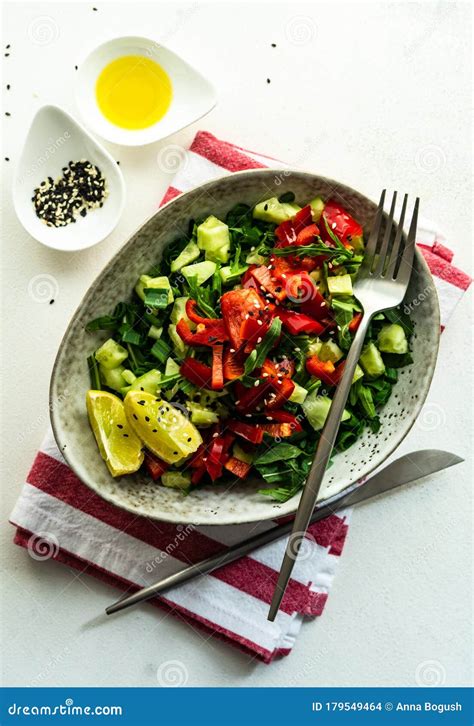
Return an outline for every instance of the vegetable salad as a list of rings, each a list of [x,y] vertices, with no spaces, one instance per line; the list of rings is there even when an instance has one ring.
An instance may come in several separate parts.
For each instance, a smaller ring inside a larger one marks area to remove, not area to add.
[[[261,493],[283,503],[303,486],[353,337],[363,314],[351,287],[364,255],[363,227],[336,201],[317,197],[300,207],[290,192],[250,207],[239,203],[222,220],[213,215],[190,223],[188,236],[170,243],[157,267],[147,271],[137,280],[132,299],[118,304],[113,312],[88,323],[88,331],[107,330],[108,338],[88,359],[92,387],[87,396],[88,415],[101,453],[113,477],[131,473],[144,466],[150,477],[164,485],[188,491],[207,483],[223,481],[229,475],[242,480],[255,473],[268,483]],[[388,310],[373,319],[356,371],[335,446],[336,452],[352,445],[367,425],[376,433],[380,426],[378,409],[387,402],[401,367],[411,364],[410,339],[413,331],[410,319],[400,308]]]

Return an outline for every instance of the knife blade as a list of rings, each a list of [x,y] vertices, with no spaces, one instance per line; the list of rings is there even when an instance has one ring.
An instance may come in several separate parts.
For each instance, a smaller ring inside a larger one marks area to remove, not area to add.
[[[316,508],[311,519],[311,523],[324,519],[342,508],[357,504],[416,480],[464,461],[461,457],[446,451],[436,450],[419,450],[405,455],[388,465],[365,482],[346,493],[342,493]],[[247,554],[256,548],[265,545],[290,533],[292,529],[292,521],[275,527],[228,548],[225,552],[210,557],[198,563],[194,564],[130,595],[126,595],[116,602],[106,608],[105,613],[110,615],[152,598],[167,589],[189,580],[196,576],[206,574]]]

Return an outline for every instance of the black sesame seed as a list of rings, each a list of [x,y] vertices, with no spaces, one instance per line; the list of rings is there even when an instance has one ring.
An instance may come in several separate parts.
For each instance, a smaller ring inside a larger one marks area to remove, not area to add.
[[[128,437],[130,435],[126,434],[123,434],[124,437]]]
[[[193,441],[192,440],[192,438],[190,437],[186,440],[189,442]]]
[[[136,414],[133,414],[134,419],[137,420],[138,420],[138,418]]]
[[[116,161],[117,165],[120,165],[120,161],[116,160],[118,161]]]
[[[5,116],[11,116],[11,113],[7,112],[5,112]]]
[[[152,432],[155,433],[157,432],[157,429],[153,429]]]
[[[7,157],[5,157],[5,161],[9,162],[7,161],[11,160]]]
[[[178,453],[179,452],[175,451],[174,450],[173,455],[178,455]]]
[[[76,64],[75,66],[75,70],[77,71],[78,70],[78,66]]]
[[[272,43],[271,46],[272,47],[274,48],[277,47],[276,44],[277,43]]]
[[[10,54],[8,53],[3,54],[6,56],[4,57],[9,57]]]
[[[10,90],[11,87],[10,84],[7,84],[6,87],[7,90]]]
[[[267,84],[270,84],[271,83],[271,79],[269,78],[266,79]]]
[[[6,50],[10,49],[11,45],[9,44],[8,43],[5,47]]]
[[[150,421],[150,418],[147,416],[145,416],[145,421],[148,422]]]
[[[119,424],[117,424],[117,427],[120,429],[124,428],[123,427],[123,425]]]
[[[55,300],[53,299],[52,298],[49,302],[50,305],[54,304]]]

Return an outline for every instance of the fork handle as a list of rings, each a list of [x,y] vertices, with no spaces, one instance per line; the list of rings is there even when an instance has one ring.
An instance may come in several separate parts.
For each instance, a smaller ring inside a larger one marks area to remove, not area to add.
[[[349,394],[356,366],[358,362],[372,315],[364,314],[349,351],[344,367],[344,371],[331,404],[326,421],[321,433],[314,459],[303,490],[291,533],[288,540],[282,565],[277,582],[269,612],[268,619],[273,621],[278,611],[294,566],[301,544],[303,540],[313,512],[327,465],[336,439],[345,405]]]

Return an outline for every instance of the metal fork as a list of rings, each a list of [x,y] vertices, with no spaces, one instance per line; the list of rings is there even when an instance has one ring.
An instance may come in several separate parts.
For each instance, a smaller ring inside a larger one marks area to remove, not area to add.
[[[381,232],[386,189],[383,189],[364,257],[354,285],[354,295],[362,306],[364,314],[345,361],[344,371],[334,396],[303,491],[285,553],[269,612],[268,619],[273,622],[278,611],[315,506],[323,478],[338,432],[342,415],[349,393],[355,369],[360,356],[371,319],[382,310],[395,307],[402,302],[408,286],[412,270],[419,203],[416,198],[408,236],[404,242],[403,227],[408,197],[405,193],[398,225],[393,222],[397,193],[394,192],[384,233]],[[392,243],[394,228],[397,229]]]

